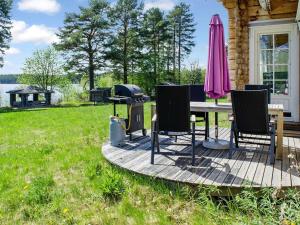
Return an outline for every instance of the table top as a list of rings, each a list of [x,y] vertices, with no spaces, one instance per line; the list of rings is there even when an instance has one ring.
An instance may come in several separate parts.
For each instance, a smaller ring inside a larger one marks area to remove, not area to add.
[[[215,102],[192,102],[190,103],[191,111],[214,112],[232,112],[232,103],[220,103],[216,104]],[[281,104],[269,104],[268,107],[269,112],[283,112],[284,108],[285,107]]]

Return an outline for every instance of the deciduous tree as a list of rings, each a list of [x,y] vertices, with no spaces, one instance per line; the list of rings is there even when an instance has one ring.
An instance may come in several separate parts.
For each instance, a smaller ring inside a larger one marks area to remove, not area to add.
[[[32,57],[27,58],[23,67],[21,76],[18,79],[19,83],[37,86],[45,90],[53,90],[54,88],[65,84],[66,80],[64,75],[63,77],[63,69],[61,59],[60,61],[58,53],[54,48],[50,47],[44,50],[37,50],[34,52]]]

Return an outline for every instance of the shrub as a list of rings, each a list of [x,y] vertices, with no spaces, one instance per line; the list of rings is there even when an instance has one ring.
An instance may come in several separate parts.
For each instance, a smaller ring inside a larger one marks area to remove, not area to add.
[[[29,186],[28,191],[25,196],[25,202],[31,205],[38,204],[46,204],[52,201],[52,189],[54,185],[55,184],[52,176],[45,176],[43,177],[39,177],[35,178]]]
[[[95,166],[95,164],[91,164],[87,167],[86,172],[86,176],[91,180],[92,180],[97,177],[101,176],[102,172],[103,169],[101,164],[97,163]]]
[[[237,206],[242,212],[250,214],[254,214],[257,213],[258,205],[256,194],[253,190],[249,189],[245,189],[239,194],[235,197],[235,201],[237,205]]]
[[[125,185],[122,178],[117,172],[113,170],[110,170],[104,174],[103,175],[101,181],[100,187],[102,192],[102,195],[106,198],[112,200],[119,200],[122,196],[122,195],[125,191]]]
[[[292,189],[290,189],[285,192],[285,197],[279,201],[281,202],[280,206],[280,220],[283,221],[289,221],[294,224],[300,224],[300,195],[299,191]]]

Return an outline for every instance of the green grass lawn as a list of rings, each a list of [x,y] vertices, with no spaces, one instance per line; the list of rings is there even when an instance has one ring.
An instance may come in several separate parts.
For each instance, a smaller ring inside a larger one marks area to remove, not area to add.
[[[208,193],[214,189],[192,188],[136,175],[113,167],[105,161],[101,154],[101,144],[108,139],[109,117],[112,113],[112,105],[98,105],[100,106],[62,107],[45,109],[23,110],[0,110],[0,224],[169,224],[272,224],[282,218],[284,222],[300,222],[300,196],[291,191],[283,201],[272,197],[273,190],[267,188],[264,194],[265,198],[258,198],[253,191],[247,191],[237,197],[224,199],[212,199]],[[150,102],[145,109],[146,125],[150,127]],[[228,126],[227,115],[222,114],[220,118],[221,126]],[[126,108],[122,108],[123,116]]]

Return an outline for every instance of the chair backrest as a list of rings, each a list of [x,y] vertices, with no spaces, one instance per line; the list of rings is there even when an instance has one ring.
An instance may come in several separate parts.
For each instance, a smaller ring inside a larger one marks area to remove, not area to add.
[[[268,125],[269,121],[268,110],[268,99],[267,90],[249,90],[245,91],[232,91],[231,94],[233,111],[236,124],[238,131],[243,133],[254,134],[268,134],[269,130],[269,126]]]
[[[206,100],[206,95],[204,91],[204,85],[190,85],[190,97],[191,101],[198,102],[205,102]]]
[[[170,132],[190,132],[190,89],[188,85],[160,85],[156,87],[157,98],[156,101],[156,111],[158,123],[158,131],[163,131],[167,133]]]
[[[271,95],[272,91],[270,85],[264,85],[252,84],[248,84],[246,85],[245,86],[245,90],[267,90],[268,92],[268,102],[270,105],[271,101]]]

